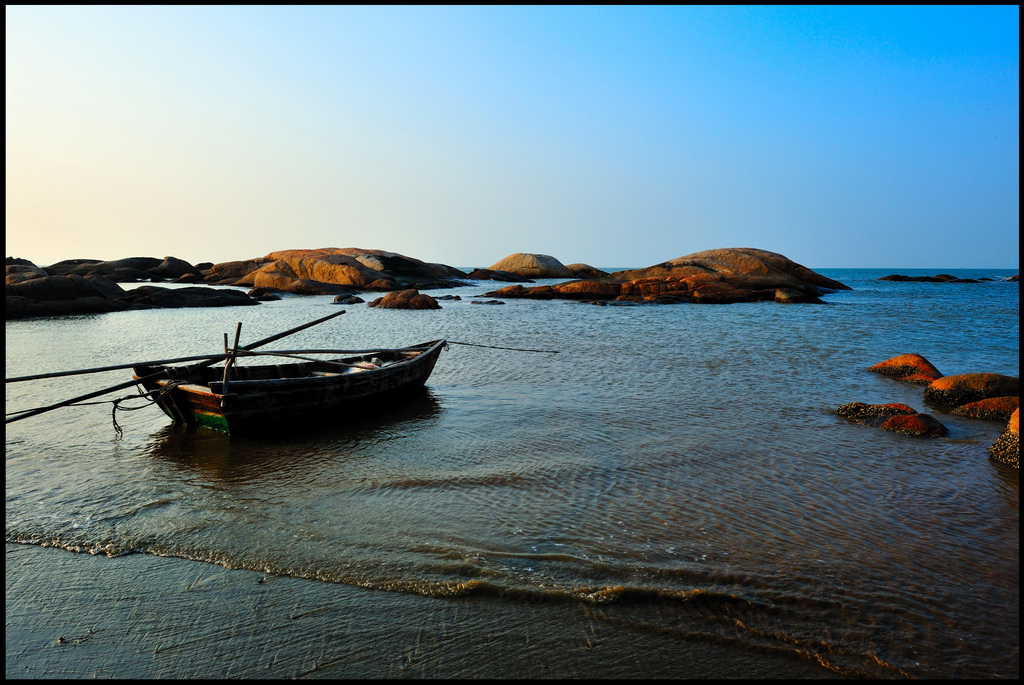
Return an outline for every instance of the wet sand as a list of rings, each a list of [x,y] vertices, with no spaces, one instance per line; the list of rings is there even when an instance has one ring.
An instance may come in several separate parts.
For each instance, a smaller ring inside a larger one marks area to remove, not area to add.
[[[611,622],[584,606],[506,602],[498,598],[438,599],[223,568],[212,564],[138,554],[114,558],[15,544],[6,544],[6,678],[675,678],[825,678],[837,675],[792,654],[757,651],[708,641],[695,634],[684,638],[640,625]]]

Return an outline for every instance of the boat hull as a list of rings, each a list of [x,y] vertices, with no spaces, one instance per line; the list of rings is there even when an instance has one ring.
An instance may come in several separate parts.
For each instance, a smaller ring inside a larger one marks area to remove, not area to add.
[[[341,425],[353,411],[371,407],[383,409],[403,396],[421,389],[430,375],[445,344],[443,340],[402,349],[396,360],[382,368],[365,370],[353,366],[365,362],[370,355],[333,361],[352,366],[332,365],[328,362],[291,363],[259,367],[237,367],[226,384],[212,379],[223,369],[193,370],[183,366],[169,371],[166,378],[146,379],[165,367],[135,367],[135,376],[147,392],[174,422],[204,427],[234,435],[282,433],[313,425]],[[407,356],[416,352],[416,357],[401,358],[402,353]],[[261,378],[269,375],[282,377]]]

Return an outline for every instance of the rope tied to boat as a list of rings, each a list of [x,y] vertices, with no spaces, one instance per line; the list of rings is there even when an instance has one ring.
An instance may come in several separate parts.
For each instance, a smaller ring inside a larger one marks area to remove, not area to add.
[[[119,439],[123,434],[123,430],[119,425],[116,419],[117,410],[126,411],[133,411],[145,408],[157,402],[179,385],[186,381],[171,381],[159,389],[150,393],[145,391],[142,387],[137,385],[137,394],[125,396],[112,400],[105,400],[89,402],[77,402],[71,403],[65,406],[84,406],[106,404],[112,404],[111,416],[113,425]],[[120,405],[124,401],[142,399],[148,401],[144,404],[131,407]],[[6,413],[6,416],[21,414],[26,412],[35,411],[33,408]]]
[[[484,348],[528,352],[556,354],[560,352],[557,350],[546,350],[498,346],[478,344],[465,342],[451,341],[449,340],[445,342],[449,344],[478,347]]]
[[[140,385],[136,386],[138,394],[127,396],[113,400],[109,400],[112,404],[111,416],[113,425],[119,439],[123,436],[123,430],[119,425],[116,419],[116,413],[118,410],[125,411],[133,411],[142,409],[158,402],[175,388],[186,381],[171,381],[162,386],[159,390],[148,392]],[[121,406],[122,401],[144,399],[147,403],[137,406],[128,407],[126,406]],[[101,404],[105,402],[97,402],[89,404]]]

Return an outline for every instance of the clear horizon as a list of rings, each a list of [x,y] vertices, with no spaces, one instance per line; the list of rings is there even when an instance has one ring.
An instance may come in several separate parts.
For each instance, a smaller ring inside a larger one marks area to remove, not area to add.
[[[195,264],[253,258],[286,248],[357,247],[392,251],[429,262],[486,267],[515,252],[548,254],[566,263],[650,265],[710,248],[753,247],[779,253],[808,268],[1019,269],[1019,6],[970,6],[483,6],[7,6],[6,16],[6,253],[43,266],[64,260],[175,256]]]

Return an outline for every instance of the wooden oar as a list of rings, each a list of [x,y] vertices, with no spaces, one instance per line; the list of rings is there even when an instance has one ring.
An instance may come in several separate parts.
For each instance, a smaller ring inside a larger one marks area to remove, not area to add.
[[[142,366],[153,366],[203,360],[211,360],[215,363],[228,357],[230,353],[217,353],[182,357],[159,360],[143,361],[100,367],[39,374],[5,379],[5,383],[12,383],[26,381],[112,371]],[[409,348],[334,349],[318,349],[278,350],[246,353],[239,347],[238,357],[269,355],[312,354],[345,354],[349,355],[404,351]]]
[[[130,387],[143,382],[167,376],[169,371],[164,370],[157,373],[135,380],[135,379],[104,389],[66,400],[55,404],[28,410],[6,419],[4,423],[9,423],[40,414],[51,410],[112,392]],[[344,314],[345,309],[286,331],[237,349],[242,350],[251,350]],[[224,359],[226,355],[211,355],[211,358],[198,364],[185,367],[185,369],[200,368],[211,365],[220,359]]]

